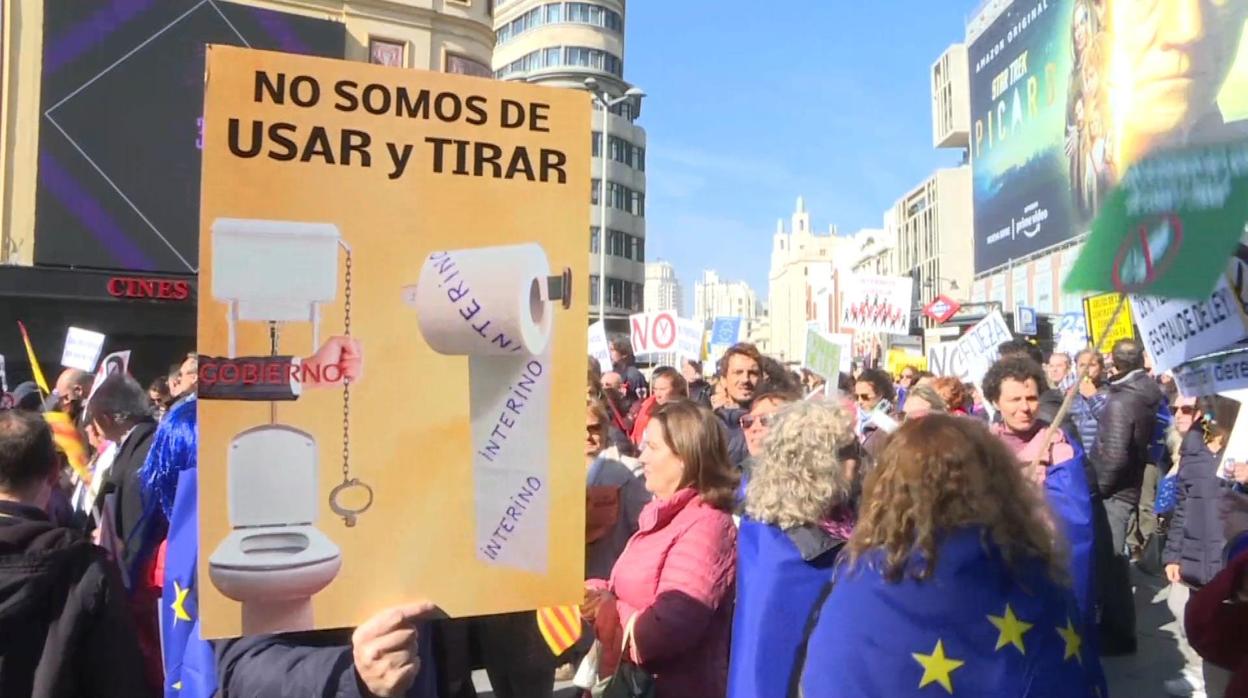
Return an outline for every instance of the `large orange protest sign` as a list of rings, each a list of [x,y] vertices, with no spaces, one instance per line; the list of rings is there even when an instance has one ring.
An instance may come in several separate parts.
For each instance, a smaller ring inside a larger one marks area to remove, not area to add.
[[[217,46],[208,50],[200,257],[199,605],[206,637],[356,625],[387,605],[428,598],[452,615],[485,614],[575,603],[582,593],[583,547],[555,542],[584,528],[583,424],[578,416],[584,403],[586,225],[589,218],[589,100],[585,94],[444,74]]]

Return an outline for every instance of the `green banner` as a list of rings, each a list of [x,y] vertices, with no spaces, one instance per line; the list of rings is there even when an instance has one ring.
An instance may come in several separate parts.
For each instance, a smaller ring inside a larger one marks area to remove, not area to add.
[[[805,367],[830,382],[835,382],[840,371],[842,346],[829,340],[814,330],[808,330],[806,348]]]
[[[1198,300],[1209,296],[1248,224],[1248,141],[1171,150],[1155,154],[1132,166],[1119,186],[1109,196],[1093,224],[1091,234],[1064,285],[1065,292],[1102,291]]]

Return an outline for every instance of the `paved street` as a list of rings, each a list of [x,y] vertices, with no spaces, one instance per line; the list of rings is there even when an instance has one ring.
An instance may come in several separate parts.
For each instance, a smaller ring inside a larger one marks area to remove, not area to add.
[[[1165,680],[1177,677],[1182,665],[1182,659],[1176,644],[1177,624],[1166,606],[1167,586],[1162,579],[1140,573],[1133,568],[1133,580],[1136,589],[1137,631],[1139,641],[1137,654],[1131,656],[1102,659],[1112,696],[1128,698],[1163,698],[1167,695],[1163,685]]]
[[[1139,648],[1135,656],[1104,658],[1103,663],[1109,683],[1111,696],[1118,698],[1165,698],[1164,681],[1177,676],[1183,663],[1175,641],[1176,625],[1166,605],[1167,587],[1161,579],[1133,570],[1133,581],[1136,586],[1136,601]],[[493,698],[485,672],[480,670],[473,675],[478,690],[483,697]],[[555,698],[572,698],[577,694],[570,684],[561,683],[556,686]]]

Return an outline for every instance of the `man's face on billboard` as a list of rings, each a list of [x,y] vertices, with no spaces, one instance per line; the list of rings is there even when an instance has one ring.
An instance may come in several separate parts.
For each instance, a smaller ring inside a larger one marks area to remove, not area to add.
[[[1176,129],[1187,128],[1216,109],[1216,99],[1236,57],[1245,19],[1248,15],[1248,0],[1111,0],[1116,48],[1124,63],[1125,86],[1133,97],[1132,107],[1126,115],[1128,132],[1134,136],[1161,135]]]

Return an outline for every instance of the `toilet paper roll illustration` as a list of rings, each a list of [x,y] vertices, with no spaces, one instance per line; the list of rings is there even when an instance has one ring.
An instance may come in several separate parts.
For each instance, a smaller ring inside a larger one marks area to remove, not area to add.
[[[415,308],[421,332],[428,345],[440,354],[468,357],[475,517],[475,540],[478,559],[493,564],[544,574],[548,563],[549,527],[549,434],[551,385],[550,338],[558,299],[566,309],[569,302],[570,270],[552,278],[544,250],[536,243],[431,253],[423,264],[417,284],[403,288],[405,301]]]

